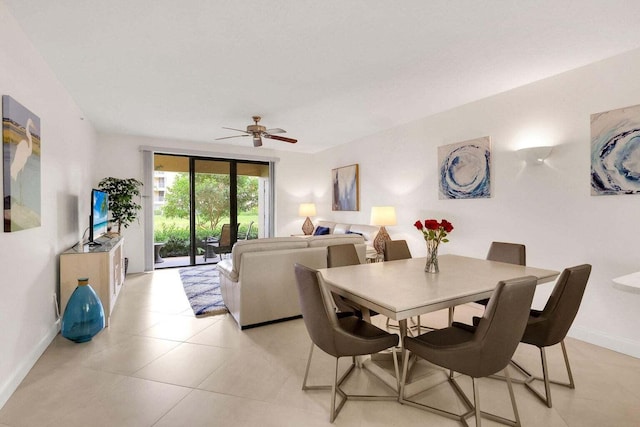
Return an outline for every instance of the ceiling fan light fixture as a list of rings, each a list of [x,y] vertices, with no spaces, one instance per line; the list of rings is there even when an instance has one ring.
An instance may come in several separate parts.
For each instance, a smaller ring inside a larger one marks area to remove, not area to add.
[[[287,133],[284,129],[279,128],[267,129],[266,127],[259,124],[261,117],[259,116],[253,116],[254,124],[247,126],[245,130],[227,127],[223,127],[223,129],[238,131],[243,133],[243,135],[230,136],[218,138],[215,140],[219,140],[247,136],[252,136],[254,148],[262,146],[262,137],[273,139],[290,143],[297,143],[296,139],[278,136],[273,136],[272,133]]]

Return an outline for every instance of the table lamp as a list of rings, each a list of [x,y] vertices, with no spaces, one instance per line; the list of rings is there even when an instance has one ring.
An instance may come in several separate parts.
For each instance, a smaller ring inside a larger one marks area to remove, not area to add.
[[[384,249],[385,242],[391,239],[385,228],[387,226],[396,225],[396,217],[395,208],[390,206],[384,206],[380,207],[372,207],[371,212],[371,219],[370,221],[371,225],[375,225],[380,226],[379,231],[374,240],[373,245],[378,254],[382,254]]]
[[[314,203],[302,203],[299,207],[299,216],[306,217],[306,219],[302,226],[302,230],[305,235],[311,235],[314,229],[314,226],[311,221],[309,217],[316,215],[316,208]]]

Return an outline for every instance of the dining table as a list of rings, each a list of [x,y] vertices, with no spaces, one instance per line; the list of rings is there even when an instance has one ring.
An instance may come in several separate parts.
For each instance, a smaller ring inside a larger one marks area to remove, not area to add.
[[[512,264],[451,254],[445,254],[438,257],[439,273],[425,272],[426,257],[319,269],[323,282],[334,292],[362,306],[366,318],[367,311],[374,311],[397,321],[399,326],[401,344],[407,333],[407,319],[443,309],[450,309],[456,306],[490,297],[498,282],[526,276],[534,276],[539,284],[552,281],[559,275],[559,271]],[[398,379],[374,363],[370,358],[361,363],[366,368],[373,372],[392,388],[397,389]],[[419,386],[413,387],[406,385],[407,395],[412,395]]]

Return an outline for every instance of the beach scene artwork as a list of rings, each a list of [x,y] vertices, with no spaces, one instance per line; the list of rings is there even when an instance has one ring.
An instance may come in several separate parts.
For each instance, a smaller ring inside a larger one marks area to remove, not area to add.
[[[11,97],[4,94],[2,101],[3,168],[4,226],[4,232],[13,232],[41,226],[41,149],[40,118]]]

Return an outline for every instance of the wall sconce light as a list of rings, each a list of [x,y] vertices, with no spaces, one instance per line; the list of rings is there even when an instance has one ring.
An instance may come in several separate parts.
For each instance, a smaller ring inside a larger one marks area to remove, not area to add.
[[[540,165],[544,163],[545,159],[549,156],[552,151],[553,147],[551,146],[538,146],[534,147],[524,148],[517,151],[518,156],[528,164],[531,165]]]
[[[380,226],[379,231],[374,240],[373,245],[378,254],[382,254],[384,249],[385,242],[391,240],[391,239],[385,228],[385,226],[397,225],[395,208],[390,206],[384,206],[382,207],[372,207],[371,212],[371,219],[370,221],[371,225],[375,225]]]
[[[305,235],[311,235],[314,229],[314,226],[309,217],[316,215],[316,208],[314,203],[302,203],[299,207],[299,216],[306,217],[306,219],[302,226],[302,230]]]

